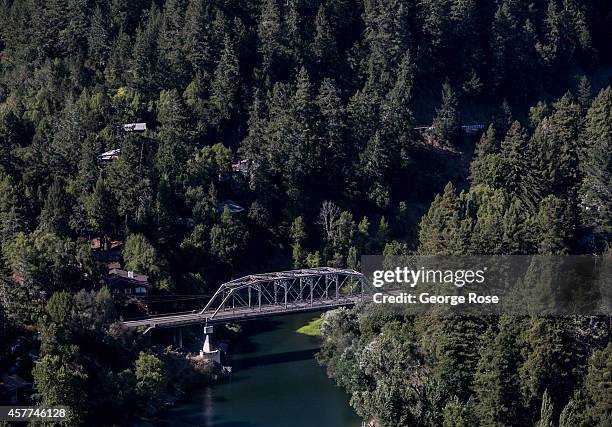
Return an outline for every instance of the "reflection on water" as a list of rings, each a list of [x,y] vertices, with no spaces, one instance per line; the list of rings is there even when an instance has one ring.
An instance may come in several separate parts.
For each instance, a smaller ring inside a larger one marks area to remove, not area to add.
[[[326,377],[324,369],[313,359],[318,347],[318,338],[295,333],[296,329],[305,324],[316,315],[310,314],[298,314],[266,320],[244,323],[244,333],[232,356],[233,375],[230,382],[192,391],[185,401],[165,413],[159,425],[168,426],[245,427],[360,427],[360,419],[351,411],[346,393]]]

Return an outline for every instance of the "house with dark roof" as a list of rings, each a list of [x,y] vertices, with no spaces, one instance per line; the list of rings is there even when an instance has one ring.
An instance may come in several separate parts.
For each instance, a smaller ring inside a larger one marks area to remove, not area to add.
[[[148,276],[136,273],[132,271],[127,271],[122,269],[114,268],[109,271],[107,278],[107,284],[112,293],[117,295],[118,294],[129,296],[144,296],[148,294],[150,289],[150,285],[148,281]]]

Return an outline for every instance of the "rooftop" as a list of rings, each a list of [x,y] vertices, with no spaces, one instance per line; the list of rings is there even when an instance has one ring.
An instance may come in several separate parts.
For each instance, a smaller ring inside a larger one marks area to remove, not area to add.
[[[132,271],[127,271],[122,269],[114,268],[109,271],[108,275],[110,279],[118,280],[120,279],[134,282],[137,284],[148,285],[148,276],[136,273]]]

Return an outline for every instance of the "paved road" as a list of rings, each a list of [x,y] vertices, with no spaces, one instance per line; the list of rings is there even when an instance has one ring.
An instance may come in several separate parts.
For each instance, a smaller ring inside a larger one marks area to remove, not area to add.
[[[267,317],[299,312],[316,311],[336,308],[346,306],[350,306],[361,300],[361,297],[349,297],[340,299],[315,301],[311,303],[308,301],[289,304],[287,308],[282,305],[272,305],[262,306],[261,310],[257,307],[250,308],[230,309],[220,311],[213,317],[213,311],[201,314],[198,312],[170,314],[126,321],[122,322],[123,326],[129,329],[142,328],[168,328],[206,323],[213,324],[231,322],[238,322]]]

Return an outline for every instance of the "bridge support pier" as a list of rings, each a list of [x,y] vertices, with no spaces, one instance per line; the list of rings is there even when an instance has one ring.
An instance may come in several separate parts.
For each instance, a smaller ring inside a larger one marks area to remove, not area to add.
[[[220,349],[213,350],[211,341],[211,337],[213,332],[213,326],[204,326],[204,342],[202,350],[200,352],[201,357],[207,360],[211,360],[217,363],[220,363]]]

